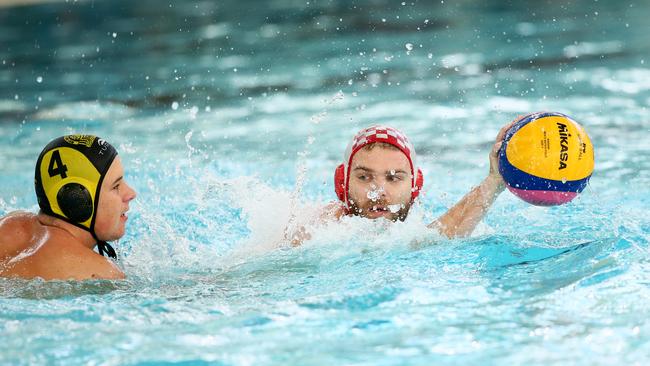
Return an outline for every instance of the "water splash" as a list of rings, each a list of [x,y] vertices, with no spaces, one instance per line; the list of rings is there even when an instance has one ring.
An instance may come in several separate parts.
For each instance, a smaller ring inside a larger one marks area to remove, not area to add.
[[[298,213],[298,201],[302,195],[302,192],[306,177],[307,171],[307,164],[308,158],[311,152],[311,147],[316,140],[316,139],[311,130],[306,139],[304,149],[298,154],[299,158],[296,167],[297,172],[296,177],[296,182],[290,200],[290,217],[284,232],[284,237],[287,238],[298,229],[297,217]],[[310,119],[312,126],[317,125],[324,121],[327,116],[328,108],[335,103],[344,99],[344,95],[342,91],[338,91],[335,95],[328,100],[326,100],[325,109],[317,115],[313,115]]]

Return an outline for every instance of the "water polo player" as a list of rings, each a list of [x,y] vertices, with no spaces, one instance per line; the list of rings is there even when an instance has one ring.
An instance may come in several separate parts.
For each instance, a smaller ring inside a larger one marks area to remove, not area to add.
[[[45,146],[38,158],[35,171],[35,188],[40,212],[36,214],[21,211],[12,213],[0,219],[0,276],[9,277],[56,279],[123,279],[125,274],[107,257],[116,258],[115,250],[106,242],[118,239],[124,235],[130,201],[135,198],[136,193],[124,180],[122,163],[114,147],[104,140],[93,135],[69,135],[55,139]],[[99,255],[92,249],[98,247]]]
[[[372,219],[385,218],[393,221],[404,220],[407,216],[413,202],[418,197],[423,184],[423,175],[417,164],[415,150],[406,136],[395,128],[384,126],[372,126],[358,132],[347,147],[342,164],[337,167],[334,178],[336,194],[340,202],[328,205],[320,217],[321,220],[337,219],[344,215],[355,215]],[[512,122],[499,131],[489,156],[490,168],[488,176],[443,215],[429,225],[448,237],[462,237],[470,234],[481,220],[498,195],[506,188],[498,167],[498,153],[506,133]],[[287,233],[287,238],[294,246],[311,237],[302,226],[297,230]]]

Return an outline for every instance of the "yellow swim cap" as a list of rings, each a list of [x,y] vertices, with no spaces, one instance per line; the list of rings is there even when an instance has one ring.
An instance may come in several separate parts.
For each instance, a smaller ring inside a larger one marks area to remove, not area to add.
[[[68,135],[54,139],[43,149],[38,158],[35,170],[35,189],[39,206],[44,213],[54,216],[87,230],[96,238],[94,231],[94,226],[101,185],[105,175],[117,154],[116,149],[104,140],[92,135]]]

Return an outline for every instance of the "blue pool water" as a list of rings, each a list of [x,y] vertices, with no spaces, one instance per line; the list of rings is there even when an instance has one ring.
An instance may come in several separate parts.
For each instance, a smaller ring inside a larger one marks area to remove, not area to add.
[[[37,210],[32,184],[34,159],[51,137],[76,132],[97,134],[116,144],[126,166],[126,177],[140,194],[132,206],[127,234],[117,245],[128,280],[121,282],[50,282],[0,279],[0,364],[68,364],[137,365],[167,364],[268,365],[647,364],[650,353],[650,268],[648,208],[650,204],[650,77],[647,27],[650,5],[633,1],[426,2],[360,1],[106,1],[60,2],[0,9],[0,215],[18,209]],[[499,128],[519,114],[548,109],[568,114],[585,126],[596,148],[596,169],[588,187],[575,202],[556,208],[532,207],[505,191],[471,239],[446,241],[423,228],[486,176],[488,151]],[[335,198],[331,178],[349,138],[359,129],[377,121],[404,129],[414,142],[425,176],[425,193],[406,222],[394,224],[351,218],[315,229],[313,239],[300,248],[289,248],[280,240],[292,214],[305,215]]]

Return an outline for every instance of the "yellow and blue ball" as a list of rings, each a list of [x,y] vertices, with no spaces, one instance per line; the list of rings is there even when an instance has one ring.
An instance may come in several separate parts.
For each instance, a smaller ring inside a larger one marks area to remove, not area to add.
[[[499,153],[499,170],[505,181],[508,189],[514,194],[525,201],[535,205],[546,206],[560,205],[569,202],[585,189],[594,168],[594,156],[592,143],[584,129],[576,122],[564,114],[553,112],[540,112],[527,115],[521,118],[506,132],[503,144]]]

